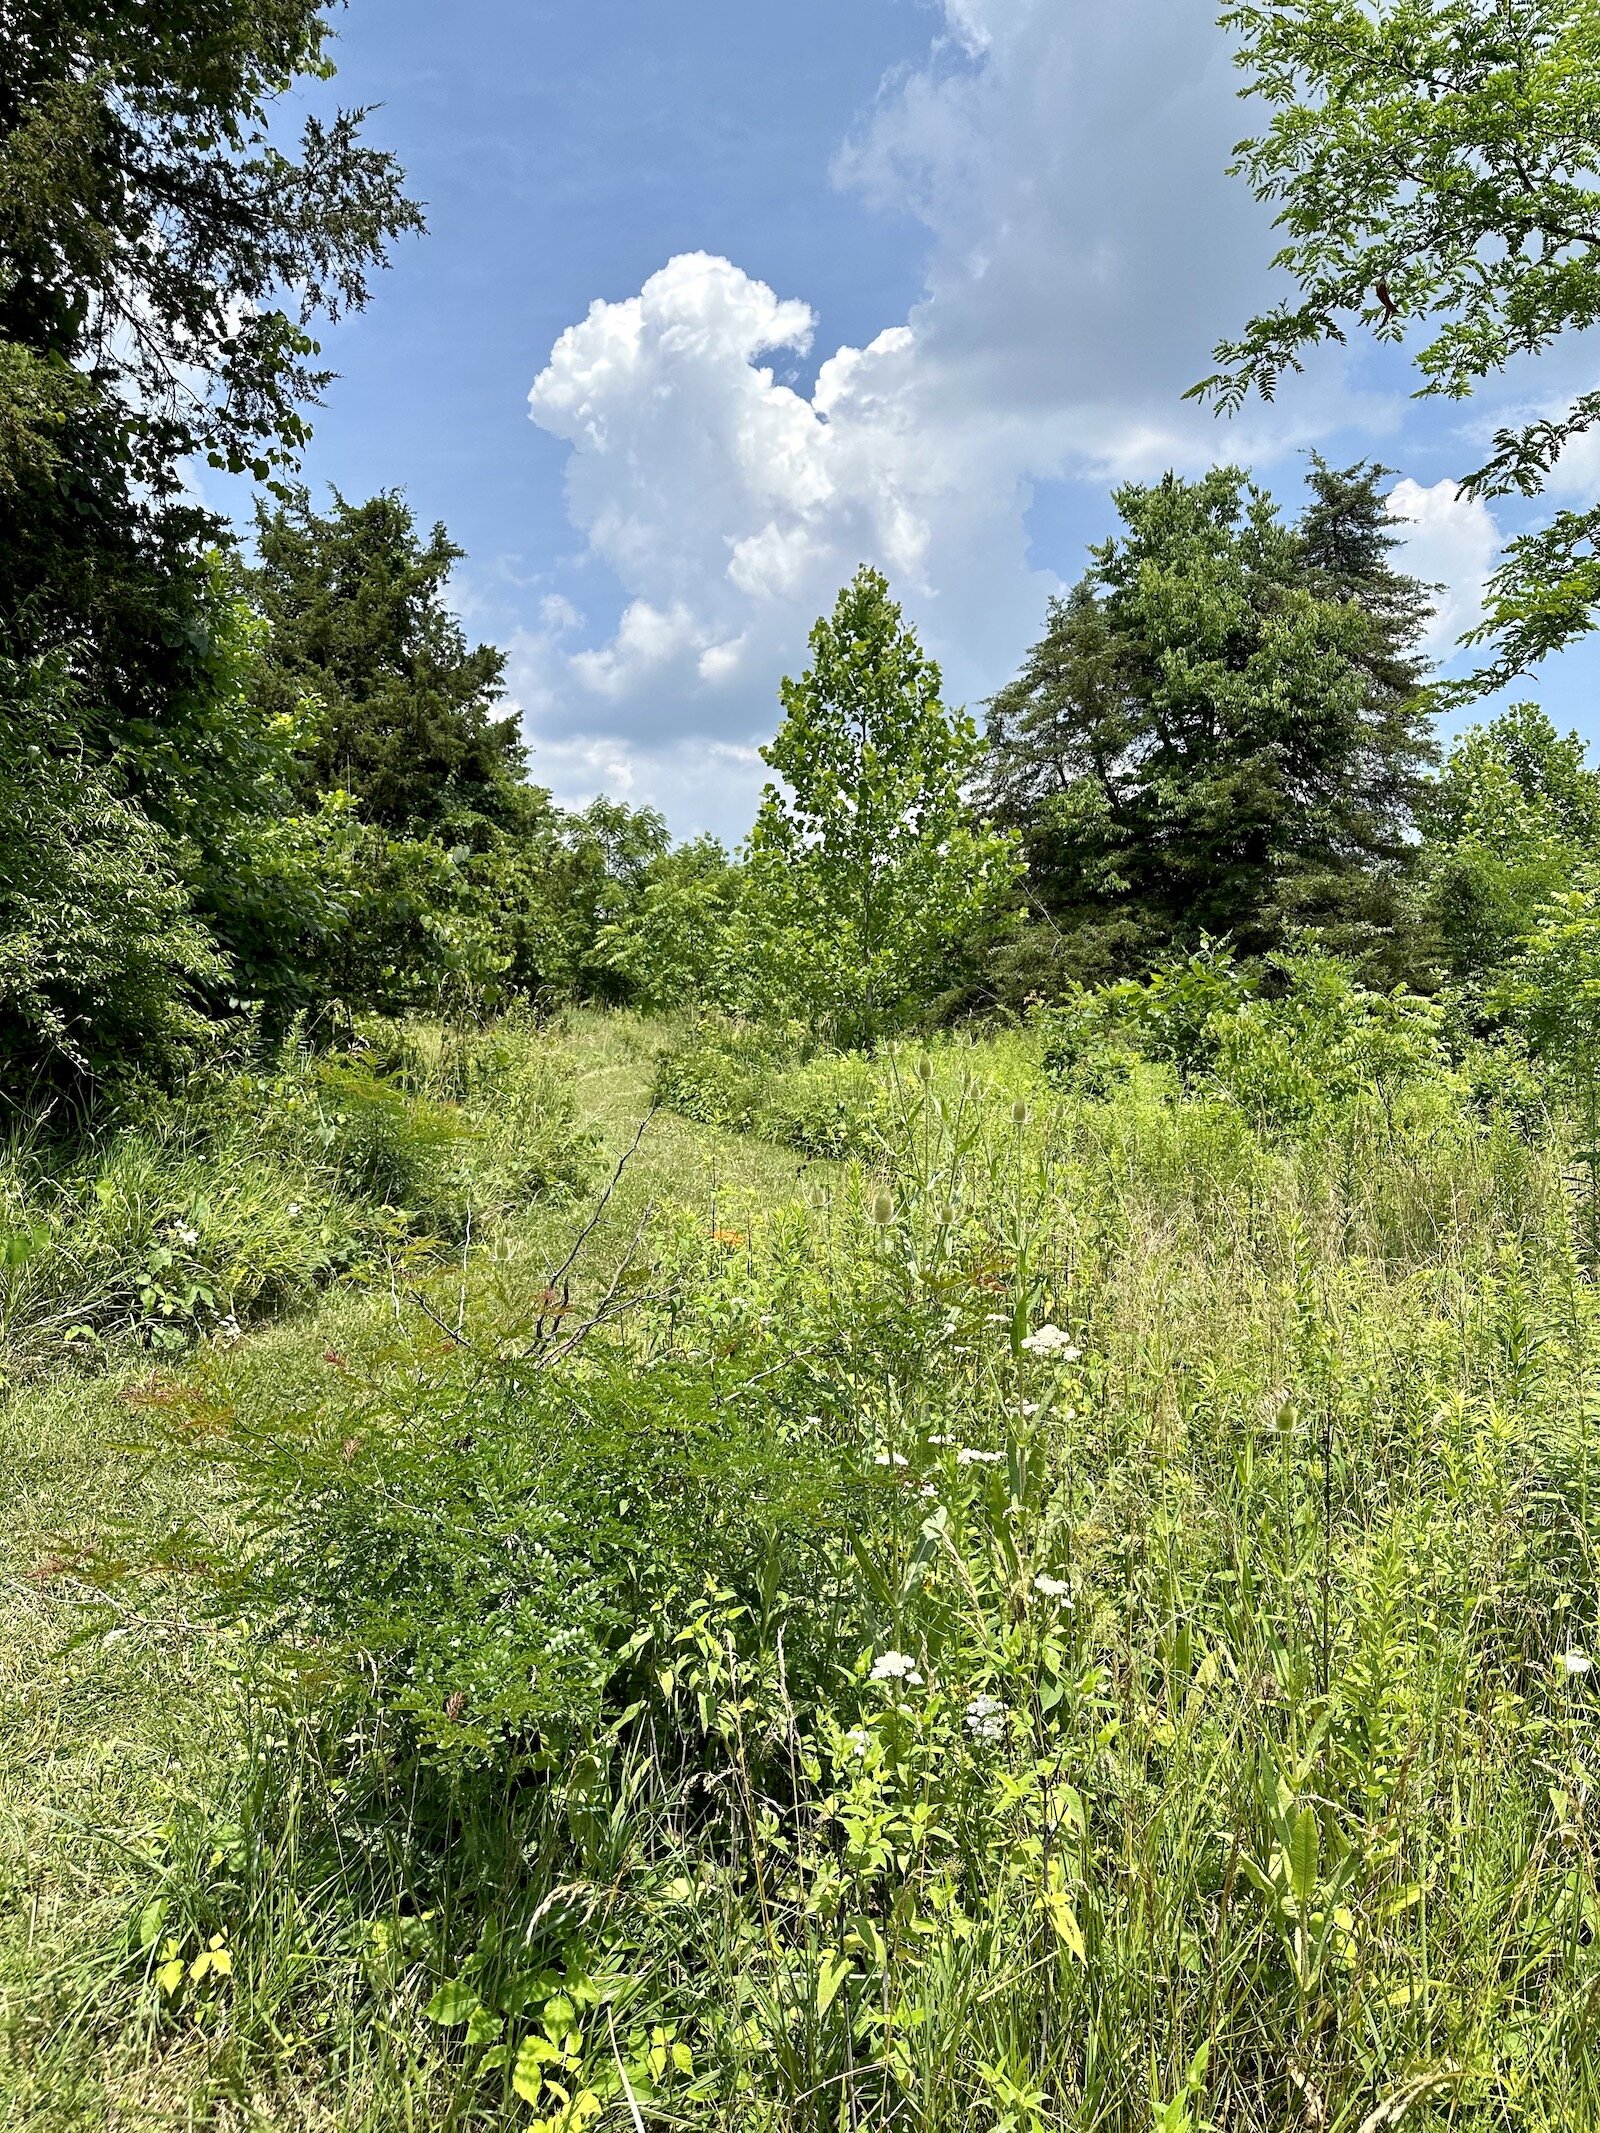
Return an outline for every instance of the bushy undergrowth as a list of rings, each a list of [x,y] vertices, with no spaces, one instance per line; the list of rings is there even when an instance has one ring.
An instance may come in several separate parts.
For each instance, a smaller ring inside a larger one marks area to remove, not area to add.
[[[300,1302],[333,1282],[369,1277],[398,1261],[425,1260],[439,1245],[544,1193],[568,1194],[588,1177],[594,1150],[546,1048],[496,1035],[379,1024],[347,1053],[330,1059],[288,1047],[270,1068],[214,1074],[176,1105],[160,1098],[104,1116],[90,1134],[62,1144],[35,1132],[0,1150],[0,1351],[11,1374],[73,1351],[85,1357],[129,1340],[162,1351],[203,1337],[231,1339],[251,1320]]]
[[[210,1557],[224,1617],[251,1626],[264,1717],[229,1815],[245,1833],[222,1867],[185,1839],[130,1926],[121,2004],[258,2070],[287,2024],[334,2076],[453,2125],[635,2123],[781,2127],[1203,2128],[1584,2126],[1600,2115],[1590,1770],[1597,1596],[1589,1545],[1595,1308],[1573,1250],[1559,1151],[1474,1108],[1437,1072],[1391,1103],[1379,1087],[1268,1132],[1223,1091],[1187,1098],[1142,1073],[1111,1102],[1050,1089],[1032,1038],[852,1066],[877,1088],[877,1159],[778,1209],[657,1209],[606,1273],[579,1286],[504,1258],[437,1292],[419,1337],[365,1373],[331,1357],[324,1396],[293,1416],[239,1404],[203,1370],[171,1387],[175,1449],[230,1476],[248,1520],[243,1554]]]

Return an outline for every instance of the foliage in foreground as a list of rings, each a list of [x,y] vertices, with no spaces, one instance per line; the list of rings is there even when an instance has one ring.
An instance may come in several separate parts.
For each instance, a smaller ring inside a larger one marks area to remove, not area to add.
[[[1361,1082],[1268,1130],[1219,1090],[1132,1079],[1107,1101],[1048,1081],[1034,1037],[882,1066],[876,1160],[777,1208],[665,1208],[583,1286],[512,1252],[432,1299],[434,1318],[368,1369],[335,1366],[293,1413],[205,1368],[165,1384],[175,1455],[224,1476],[248,1514],[243,1556],[197,1529],[167,1559],[210,1565],[226,1618],[249,1626],[263,1711],[237,1790],[215,1807],[238,1841],[180,1832],[148,1882],[96,2020],[147,2023],[154,2048],[202,2053],[218,2082],[270,2084],[284,2031],[298,2034],[300,2074],[363,2097],[361,2124],[400,2123],[401,2098],[453,2124],[679,2122],[818,2128],[854,2125],[1358,2127],[1382,2108],[1418,2127],[1582,2126],[1600,2110],[1590,2016],[1597,1887],[1588,1813],[1596,1594],[1588,1541],[1594,1296],[1574,1257],[1559,1145],[1534,1140],[1435,1062],[1387,1093]]]

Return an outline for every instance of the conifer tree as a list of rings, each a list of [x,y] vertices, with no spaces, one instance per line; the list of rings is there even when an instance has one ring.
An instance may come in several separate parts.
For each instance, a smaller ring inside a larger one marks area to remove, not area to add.
[[[1141,967],[1173,947],[1229,935],[1244,953],[1261,954],[1308,928],[1330,947],[1392,957],[1420,779],[1430,757],[1418,646],[1427,610],[1425,590],[1393,569],[1377,467],[1336,471],[1314,462],[1311,501],[1297,525],[1285,524],[1268,496],[1235,468],[1116,491],[1124,531],[1096,548],[1084,579],[1050,607],[1047,629],[1016,680],[990,702],[984,793],[997,818],[1024,834],[1033,894],[1067,940],[1067,961],[1085,977]]]

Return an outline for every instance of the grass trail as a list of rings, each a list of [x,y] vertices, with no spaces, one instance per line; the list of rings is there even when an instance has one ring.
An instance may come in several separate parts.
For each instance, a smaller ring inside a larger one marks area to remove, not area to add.
[[[229,1640],[186,1620],[181,1574],[168,1578],[163,1606],[107,1623],[103,1593],[71,1575],[75,1550],[122,1536],[132,1551],[182,1517],[203,1528],[225,1524],[229,1508],[192,1468],[181,1472],[138,1449],[143,1426],[184,1362],[153,1372],[150,1356],[127,1353],[98,1376],[71,1371],[13,1393],[0,1410],[0,1869],[0,2124],[9,2129],[152,2128],[204,2123],[205,2069],[126,2031],[107,2048],[92,2018],[174,1826],[215,1798],[240,1736]],[[604,1181],[633,1149],[572,1273],[576,1295],[607,1276],[651,1207],[673,1202],[741,1222],[802,1190],[807,1167],[793,1153],[657,1112],[635,1148],[663,1032],[622,1015],[577,1015],[558,1040],[585,1120],[600,1129]],[[259,1416],[288,1411],[327,1378],[326,1356],[378,1356],[413,1309],[379,1289],[330,1294],[312,1311],[265,1327],[208,1359],[222,1396]],[[579,1204],[533,1208],[504,1234],[516,1284],[535,1288],[593,1213],[598,1192]],[[33,2060],[33,2039],[47,2027],[83,2036],[83,2048]],[[274,2108],[248,2122],[293,2125]]]

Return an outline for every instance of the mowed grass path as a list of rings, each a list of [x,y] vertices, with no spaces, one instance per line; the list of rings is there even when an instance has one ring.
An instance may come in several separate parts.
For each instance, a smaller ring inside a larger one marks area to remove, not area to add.
[[[200,2039],[188,2049],[97,2017],[155,1883],[172,1826],[224,1794],[230,1763],[242,1753],[235,1639],[189,1618],[181,1564],[111,1619],[104,1590],[72,1573],[76,1550],[108,1547],[134,1556],[179,1524],[224,1533],[230,1506],[203,1470],[144,1449],[169,1382],[193,1372],[194,1360],[127,1353],[93,1376],[73,1367],[0,1400],[0,1922],[0,2124],[10,2133],[231,2123],[282,2126],[325,2123],[314,2104],[223,2102],[213,2094]],[[605,1281],[653,1206],[688,1206],[719,1222],[742,1223],[806,1190],[825,1168],[758,1141],[721,1136],[658,1110],[635,1147],[663,1030],[623,1015],[576,1016],[554,1040],[571,1072],[581,1115],[602,1134],[602,1184],[628,1159],[571,1273],[577,1298]],[[314,1311],[252,1332],[232,1349],[208,1351],[203,1364],[218,1399],[264,1419],[314,1398],[335,1354],[349,1367],[379,1367],[400,1326],[427,1331],[418,1310],[381,1287],[329,1294]],[[510,1289],[536,1290],[594,1213],[599,1189],[583,1203],[532,1208],[500,1237]]]

